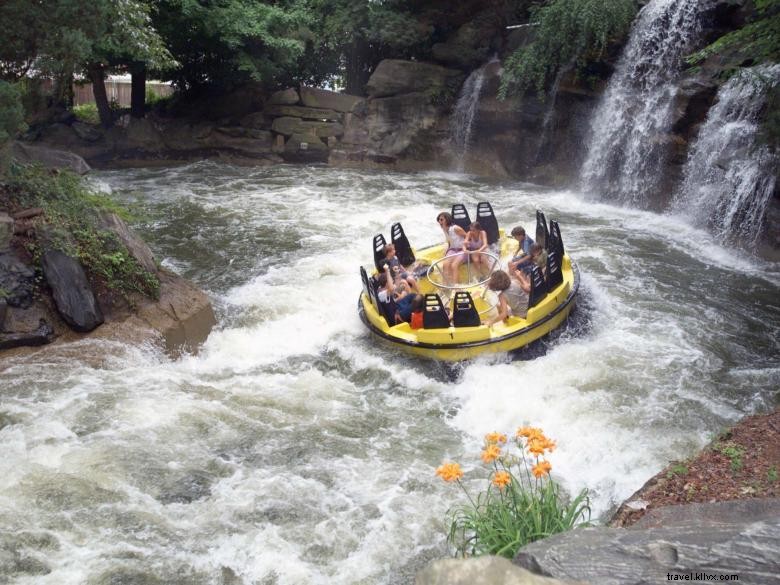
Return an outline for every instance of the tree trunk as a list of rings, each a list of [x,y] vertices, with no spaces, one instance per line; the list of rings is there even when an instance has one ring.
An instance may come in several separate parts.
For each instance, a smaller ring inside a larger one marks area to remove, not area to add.
[[[131,116],[134,118],[143,118],[145,114],[146,69],[144,63],[133,64],[130,69],[131,73]]]
[[[89,76],[92,83],[93,92],[101,124],[104,128],[110,128],[113,124],[113,118],[107,96],[105,84],[105,71],[103,66],[99,64],[91,64],[88,69]]]
[[[364,95],[364,89],[369,77],[368,72],[368,65],[365,61],[367,47],[365,46],[365,42],[360,39],[355,39],[350,45],[346,54],[346,85],[345,89],[346,93],[353,95]]]

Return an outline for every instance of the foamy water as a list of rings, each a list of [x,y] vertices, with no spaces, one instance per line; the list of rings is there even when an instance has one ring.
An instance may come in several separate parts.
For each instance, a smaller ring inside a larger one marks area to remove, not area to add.
[[[198,355],[172,361],[157,349],[84,341],[74,348],[0,362],[0,445],[0,573],[12,583],[60,584],[121,582],[330,584],[407,583],[429,559],[446,556],[444,515],[463,495],[433,475],[442,460],[460,460],[474,486],[483,475],[478,457],[483,434],[495,430],[510,432],[523,423],[540,426],[558,442],[552,471],[570,491],[591,487],[596,518],[604,515],[671,460],[688,456],[725,425],[771,404],[779,384],[780,268],[720,247],[710,236],[672,218],[584,201],[575,193],[551,191],[516,183],[483,181],[448,173],[410,175],[292,167],[250,169],[200,162],[186,167],[99,173],[96,180],[118,198],[137,205],[145,217],[138,227],[163,263],[203,286],[212,296],[221,321]],[[531,231],[537,207],[560,221],[566,246],[582,271],[582,298],[572,326],[543,350],[477,360],[455,371],[394,354],[374,343],[357,317],[358,265],[371,263],[371,236],[400,220],[414,246],[439,241],[436,212],[463,201],[472,211],[480,200],[490,200],[503,227],[521,224]]]

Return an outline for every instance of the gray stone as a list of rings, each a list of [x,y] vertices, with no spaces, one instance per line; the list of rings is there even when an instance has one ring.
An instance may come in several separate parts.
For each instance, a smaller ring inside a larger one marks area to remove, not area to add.
[[[359,103],[365,101],[362,97],[315,88],[301,86],[300,90],[301,102],[304,106],[323,109],[328,109],[345,113],[351,112]]]
[[[11,349],[16,347],[29,346],[38,346],[50,343],[54,338],[54,330],[44,319],[40,319],[38,327],[34,331],[25,333],[0,333],[0,350]],[[1,332],[3,327],[0,327]]]
[[[415,585],[558,585],[571,584],[574,582],[561,580],[536,575],[526,570],[513,565],[510,561],[502,557],[484,556],[475,558],[463,559],[448,559],[435,561],[416,574]]]
[[[780,498],[750,498],[752,499],[721,502],[697,503],[682,505],[666,506],[649,510],[641,519],[627,529],[638,529],[692,525],[696,526],[720,524],[736,524],[760,521],[767,518],[780,518]]]
[[[27,308],[33,303],[33,293],[35,286],[35,273],[33,269],[19,260],[9,252],[0,254],[0,290],[5,301],[9,306],[14,307]]]
[[[341,121],[343,115],[333,110],[287,105],[269,105],[264,110],[265,114],[273,117],[284,116],[288,116],[310,120],[329,121]]]
[[[285,160],[289,162],[309,163],[316,162],[326,162],[328,158],[328,147],[318,138],[310,134],[294,134],[286,141],[284,151],[282,155]]]
[[[139,119],[135,118],[131,118],[126,130],[126,146],[133,148],[138,148],[146,151],[153,152],[159,151],[163,149],[164,143],[161,132],[150,119],[145,118]]]
[[[48,168],[66,169],[82,175],[90,171],[90,167],[82,157],[71,152],[38,146],[34,146],[30,144],[14,141],[11,146],[10,151],[13,158],[20,162],[25,163],[37,162]]]
[[[270,131],[251,129],[247,129],[245,136],[231,136],[222,132],[214,132],[207,141],[204,141],[204,145],[210,148],[228,149],[247,156],[252,157],[261,156],[271,152],[272,140],[272,136]]]
[[[104,132],[102,128],[93,124],[89,124],[84,122],[76,121],[71,126],[74,133],[80,138],[88,142],[96,142],[104,137]]]
[[[0,211],[0,252],[6,250],[10,245],[10,241],[14,233],[14,220],[6,213]]]
[[[590,528],[578,529],[535,542],[520,549],[514,560],[515,563],[536,573],[560,578],[579,579],[592,583],[624,585],[666,584],[669,580],[666,574],[679,575],[702,573],[712,575],[738,575],[740,582],[773,585],[780,571],[780,522],[775,514],[761,520],[743,522],[689,523],[677,526],[644,529]]]
[[[52,293],[58,312],[69,326],[78,332],[88,332],[93,330],[105,320],[90,286],[83,268],[79,262],[58,250],[46,250],[42,256],[42,263],[44,275]]]
[[[465,76],[461,71],[444,67],[430,63],[390,59],[381,61],[371,76],[366,86],[366,91],[370,97],[384,97],[416,92],[423,92],[432,97],[443,91],[450,91],[455,97]]]
[[[323,122],[309,121],[287,116],[274,119],[272,126],[273,131],[286,136],[291,136],[294,134],[310,134],[324,138],[332,136],[341,136],[344,132],[344,126],[336,122]]]
[[[438,119],[438,109],[429,102],[424,93],[413,93],[392,97],[370,100],[365,123],[369,134],[369,145],[383,154],[392,155],[397,155],[403,152],[416,140],[420,133],[433,127]]]
[[[101,227],[115,234],[117,237],[127,249],[130,255],[137,260],[144,269],[153,274],[157,273],[157,266],[152,252],[148,245],[115,213],[100,212],[100,223]]]
[[[299,103],[300,99],[297,91],[293,88],[289,88],[284,90],[278,91],[271,95],[266,103],[269,105],[291,105]]]
[[[248,128],[261,129],[268,129],[270,122],[263,112],[253,112],[243,117],[240,121],[240,125]]]

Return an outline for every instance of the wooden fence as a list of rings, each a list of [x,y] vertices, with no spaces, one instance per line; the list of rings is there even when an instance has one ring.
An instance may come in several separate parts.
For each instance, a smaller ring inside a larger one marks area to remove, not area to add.
[[[129,80],[109,80],[105,80],[106,91],[109,102],[114,101],[119,105],[123,107],[129,107],[131,103],[131,84]],[[74,105],[80,105],[84,104],[95,103],[92,86],[91,82],[86,84],[74,84],[73,88],[74,92]],[[152,91],[160,96],[167,96],[173,94],[173,88],[168,84],[156,82],[146,82],[146,92]]]

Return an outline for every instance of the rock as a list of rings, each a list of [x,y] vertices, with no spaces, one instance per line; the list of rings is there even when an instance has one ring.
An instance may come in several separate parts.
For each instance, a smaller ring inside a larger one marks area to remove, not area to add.
[[[210,148],[227,149],[238,152],[251,157],[264,155],[271,152],[272,140],[271,132],[262,130],[250,129],[244,129],[244,136],[232,136],[220,131],[213,132],[208,140],[205,144]]]
[[[300,99],[297,91],[293,88],[289,88],[284,90],[278,91],[271,95],[266,103],[268,105],[291,105],[299,103]]]
[[[50,343],[54,338],[54,330],[44,319],[40,319],[38,328],[34,331],[29,333],[0,333],[0,350],[5,350],[17,347],[30,346],[38,346]]]
[[[125,147],[136,148],[144,150],[148,152],[156,152],[162,150],[163,144],[162,134],[159,129],[155,126],[151,119],[145,118],[131,118],[126,130]]]
[[[341,114],[335,111],[326,109],[310,108],[301,106],[281,105],[269,105],[263,110],[266,115],[275,117],[282,116],[288,116],[311,120],[340,122],[342,118]]]
[[[33,269],[26,264],[22,262],[9,252],[4,253],[0,253],[0,288],[4,300],[9,306],[14,307],[26,308],[30,307],[33,301],[33,293],[35,286],[35,273]]]
[[[591,583],[633,585],[668,582],[667,574],[678,575],[701,573],[714,575],[738,575],[740,582],[763,584],[776,583],[776,575],[780,574],[780,557],[776,554],[780,547],[780,526],[775,515],[749,517],[743,522],[737,514],[726,515],[721,509],[720,522],[709,522],[705,514],[699,516],[700,521],[647,529],[591,528],[578,529],[535,542],[520,549],[513,562],[534,572],[559,578],[580,579]]]
[[[11,145],[10,151],[13,158],[20,162],[25,163],[37,162],[48,168],[53,168],[70,170],[78,174],[85,174],[91,170],[90,167],[82,157],[73,153],[40,146],[34,146],[30,144],[14,141]]]
[[[8,307],[6,302],[4,298],[0,298],[0,332],[4,331],[4,324]]]
[[[366,86],[367,95],[374,98],[392,96],[415,92],[423,92],[430,96],[435,96],[438,92],[449,91],[455,97],[465,76],[461,71],[447,68],[430,63],[390,59],[381,61],[371,76]]]
[[[104,132],[102,128],[93,124],[88,124],[84,122],[77,121],[71,124],[72,131],[81,139],[88,142],[96,142],[104,137]]]
[[[565,581],[536,575],[526,570],[513,565],[510,561],[502,557],[484,556],[475,558],[461,559],[447,559],[434,561],[416,575],[415,585],[557,585],[572,584],[572,581]]]
[[[271,129],[275,132],[288,136],[295,134],[310,134],[324,138],[332,136],[340,136],[344,134],[344,126],[336,122],[324,122],[308,121],[288,116],[283,116],[274,119]]]
[[[436,61],[468,71],[475,69],[486,61],[490,55],[500,48],[494,42],[503,35],[501,24],[495,17],[495,11],[489,10],[476,15],[462,26],[443,43],[437,43],[432,46],[432,56]]]
[[[269,119],[261,112],[253,112],[243,117],[239,122],[240,125],[247,128],[262,129],[267,129],[270,125]]]
[[[14,221],[6,212],[0,212],[0,252],[1,252],[9,248],[11,239],[14,234]]]
[[[428,101],[427,96],[422,93],[411,93],[398,96],[370,100],[365,120],[365,124],[368,131],[368,146],[372,149],[386,155],[397,155],[405,151],[417,140],[420,133],[435,126],[438,116],[438,109]]]
[[[182,278],[163,270],[159,274],[161,285],[160,299],[156,302],[146,301],[138,307],[137,316],[150,327],[162,334],[167,349],[173,353],[195,350],[207,337],[216,322],[215,316],[208,296],[191,283]]]
[[[316,162],[326,162],[328,158],[328,148],[320,139],[311,134],[294,134],[286,141],[284,151],[282,155],[286,161],[293,162],[309,163]]]
[[[57,250],[49,249],[44,252],[41,260],[45,278],[51,289],[58,312],[69,326],[78,332],[90,332],[104,321],[103,315],[98,305],[83,268],[76,260]]]
[[[21,220],[28,219],[42,215],[44,212],[43,208],[36,207],[22,210],[15,213],[12,216],[14,220]]]
[[[362,97],[315,88],[301,86],[300,90],[301,102],[304,106],[322,109],[328,109],[344,113],[351,112],[360,103],[364,101]]]
[[[751,498],[751,499],[720,502],[698,503],[683,505],[667,506],[651,509],[629,529],[640,529],[691,525],[696,526],[720,524],[736,524],[762,521],[767,518],[780,518],[780,498]]]
[[[148,245],[130,228],[126,224],[116,213],[100,212],[99,219],[101,227],[115,234],[120,241],[124,244],[131,256],[136,259],[141,266],[150,273],[156,274],[157,270],[157,266],[152,252]]]

